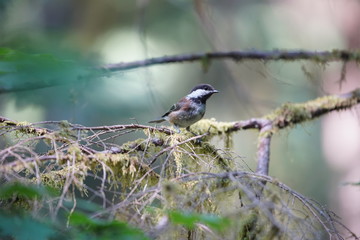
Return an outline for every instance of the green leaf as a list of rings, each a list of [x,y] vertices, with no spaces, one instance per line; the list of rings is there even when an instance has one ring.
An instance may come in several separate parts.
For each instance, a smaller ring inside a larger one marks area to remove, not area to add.
[[[83,199],[77,199],[76,202],[76,204],[72,201],[67,201],[69,200],[64,201],[64,203],[63,203],[65,207],[71,208],[75,205],[74,204],[76,205],[76,210],[86,211],[91,212],[101,211],[102,209],[103,208],[99,205],[93,202]]]
[[[56,194],[55,190],[48,187],[41,186],[35,185],[26,185],[22,183],[16,182],[12,183],[10,183],[2,186],[0,190],[0,198],[5,199],[6,199],[10,198],[14,196],[27,198],[30,199],[38,198],[46,195],[50,195],[52,196]]]
[[[185,212],[175,211],[170,211],[169,214],[169,220],[176,224],[180,224],[188,228],[188,229],[192,229],[194,228],[196,223],[200,223],[204,224],[217,231],[221,231],[225,229],[226,229],[226,227],[230,225],[230,221],[229,219],[210,214],[201,214]]]
[[[185,212],[174,211],[170,211],[169,214],[169,218],[173,223],[178,224],[184,225],[186,227],[190,229],[192,229],[196,226],[195,225],[199,220],[199,215],[197,214]]]
[[[28,240],[33,239],[42,240],[46,240],[55,234],[55,230],[51,226],[46,223],[41,222],[33,218],[28,215],[22,216],[16,215],[18,216],[0,213],[0,239],[9,238],[7,237],[12,237],[12,239],[21,240]]]
[[[70,224],[78,229],[78,232],[74,235],[76,235],[75,239],[107,239],[136,240],[149,240],[142,231],[129,226],[125,223],[116,220],[110,221],[99,219],[93,219],[84,214],[78,212],[74,212],[70,217]]]
[[[220,231],[225,230],[230,224],[230,220],[226,218],[225,218],[210,214],[203,214],[199,216],[199,222],[200,222],[206,225],[215,230]]]

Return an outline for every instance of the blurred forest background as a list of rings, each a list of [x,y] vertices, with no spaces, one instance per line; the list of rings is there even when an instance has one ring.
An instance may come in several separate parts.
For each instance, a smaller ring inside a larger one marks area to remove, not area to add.
[[[236,121],[264,115],[286,102],[303,102],[325,94],[347,92],[360,86],[360,73],[358,65],[350,62],[346,64],[345,80],[340,86],[339,82],[344,69],[342,63],[319,64],[309,61],[243,61],[235,63],[230,60],[213,61],[206,69],[198,62],[155,66],[101,74],[92,74],[90,69],[112,63],[125,62],[168,55],[237,50],[255,50],[262,51],[282,49],[319,51],[337,49],[355,49],[360,47],[360,2],[355,0],[339,1],[330,0],[266,1],[243,0],[201,1],[163,0],[159,1],[141,0],[131,1],[109,0],[61,0],[56,1],[38,0],[2,0],[0,4],[0,47],[24,54],[20,62],[15,59],[0,58],[0,115],[18,121],[37,122],[47,120],[66,120],[88,126],[134,123],[144,124],[160,115],[198,83],[209,83],[221,92],[208,101],[206,118],[215,118],[219,121]],[[344,184],[360,181],[360,123],[357,107],[349,111],[332,113],[322,118],[282,132],[273,138],[270,166],[270,175],[305,195],[332,209],[352,231],[360,235],[360,188]],[[255,167],[256,131],[242,131],[234,135],[234,150],[251,170]],[[12,69],[22,69],[11,73]]]

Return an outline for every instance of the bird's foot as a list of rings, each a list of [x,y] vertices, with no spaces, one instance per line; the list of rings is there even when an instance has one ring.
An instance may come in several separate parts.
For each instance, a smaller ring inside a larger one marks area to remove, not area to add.
[[[187,129],[186,130],[192,134],[196,137],[196,136],[200,136],[199,135],[195,133],[190,130],[190,126],[189,126],[185,128]],[[200,144],[202,141],[202,136],[201,138],[197,138],[195,141],[196,144]]]
[[[186,127],[186,130],[191,133],[195,136],[197,136],[199,135],[195,133],[190,130],[190,126]]]

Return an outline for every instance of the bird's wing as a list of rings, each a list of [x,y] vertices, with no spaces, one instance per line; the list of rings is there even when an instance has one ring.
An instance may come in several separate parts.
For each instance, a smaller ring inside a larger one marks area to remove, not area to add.
[[[185,99],[182,99],[180,100],[169,109],[162,117],[162,118],[167,116],[172,112],[177,111],[186,104]]]
[[[183,103],[180,99],[180,101],[172,106],[165,114],[161,116],[161,118],[150,121],[148,122],[151,123],[159,123],[165,121],[165,117],[167,117],[171,112],[179,110],[181,107],[182,105],[183,107]]]

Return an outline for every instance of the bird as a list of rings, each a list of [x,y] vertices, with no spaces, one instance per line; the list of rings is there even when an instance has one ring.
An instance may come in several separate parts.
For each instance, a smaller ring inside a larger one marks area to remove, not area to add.
[[[206,110],[206,102],[214,93],[218,93],[219,91],[215,89],[215,88],[208,84],[199,84],[192,89],[189,94],[182,98],[175,104],[164,114],[160,118],[155,120],[149,121],[149,123],[160,123],[164,121],[168,121],[171,124],[180,132],[180,128],[186,128],[186,130],[190,131],[190,126],[198,121],[203,118]]]

